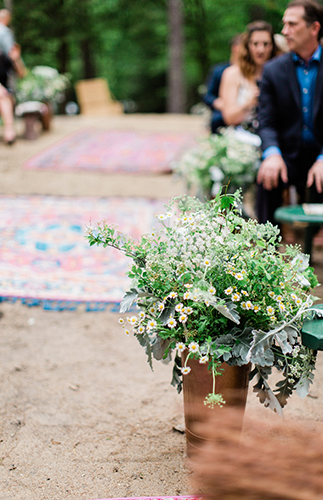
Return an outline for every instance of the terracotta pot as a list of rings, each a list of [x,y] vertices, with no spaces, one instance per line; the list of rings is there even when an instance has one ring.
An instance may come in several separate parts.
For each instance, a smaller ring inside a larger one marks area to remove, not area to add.
[[[200,364],[198,360],[194,359],[189,359],[187,364],[191,369],[190,373],[183,376],[183,387],[185,426],[187,445],[187,453],[190,458],[194,452],[194,449],[199,448],[205,443],[206,438],[196,433],[195,427],[209,417],[207,412],[213,412],[217,409],[208,409],[204,403],[205,397],[212,392],[213,384],[213,379],[212,374],[208,369],[208,364]],[[223,363],[221,367],[223,371],[221,376],[217,376],[215,380],[215,393],[221,393],[226,403],[223,407],[234,406],[244,409],[246,404],[250,368],[250,364],[242,366],[233,366]],[[184,365],[188,352],[184,351],[182,354],[182,365]],[[243,423],[243,411],[242,415],[241,428]]]

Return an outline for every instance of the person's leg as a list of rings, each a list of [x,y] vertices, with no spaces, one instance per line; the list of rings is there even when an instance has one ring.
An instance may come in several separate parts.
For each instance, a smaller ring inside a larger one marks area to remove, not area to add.
[[[261,223],[271,222],[274,224],[278,224],[274,217],[274,213],[276,209],[280,207],[282,203],[283,185],[279,185],[279,187],[275,189],[269,190],[264,189],[262,185],[258,184],[257,186],[256,203],[256,212],[258,220]]]
[[[0,97],[0,114],[3,121],[4,127],[4,141],[8,143],[12,143],[16,137],[16,133],[14,127],[14,122],[13,103],[10,94]]]

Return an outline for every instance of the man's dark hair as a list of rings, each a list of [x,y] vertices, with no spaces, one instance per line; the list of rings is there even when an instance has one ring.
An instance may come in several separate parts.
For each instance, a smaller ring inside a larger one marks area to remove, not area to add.
[[[323,6],[319,3],[314,0],[293,0],[287,4],[286,9],[294,7],[299,7],[299,6],[304,8],[304,14],[303,18],[308,26],[312,24],[317,21],[319,22],[321,27],[318,36],[319,41],[323,35]]]

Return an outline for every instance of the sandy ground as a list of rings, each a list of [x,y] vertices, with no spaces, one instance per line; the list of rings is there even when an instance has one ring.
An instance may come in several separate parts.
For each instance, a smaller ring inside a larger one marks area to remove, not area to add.
[[[24,306],[18,303],[0,303],[0,493],[0,500],[87,500],[112,497],[182,495],[191,493],[189,482],[190,474],[186,464],[185,436],[177,430],[183,423],[182,398],[170,384],[171,367],[155,362],[155,371],[151,372],[142,349],[134,338],[125,337],[117,322],[118,312],[85,312],[81,307],[75,312],[55,312]],[[0,194],[36,194],[104,196],[138,196],[169,197],[185,192],[185,186],[168,175],[154,176],[111,176],[103,174],[24,171],[21,163],[67,134],[85,126],[116,130],[179,131],[190,130],[198,135],[206,134],[204,119],[196,116],[129,115],[109,118],[69,117],[55,117],[51,132],[42,135],[35,141],[27,141],[21,138],[10,148],[0,142]],[[285,419],[294,419],[323,431],[322,405],[323,401],[323,359],[320,355],[311,396],[301,401],[296,395],[285,408]],[[246,410],[247,414],[256,414],[262,419],[274,419],[278,417],[259,404],[250,387]],[[323,279],[322,249],[315,249],[312,262],[322,283]],[[17,121],[17,130],[22,134],[23,124]],[[323,301],[323,292],[319,288],[317,293]]]

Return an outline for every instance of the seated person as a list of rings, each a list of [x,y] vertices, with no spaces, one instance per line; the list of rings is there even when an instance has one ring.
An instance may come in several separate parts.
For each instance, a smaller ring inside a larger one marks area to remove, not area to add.
[[[207,92],[203,98],[203,102],[209,106],[212,111],[211,122],[211,133],[217,133],[217,128],[225,126],[222,116],[221,111],[221,99],[219,99],[219,91],[221,79],[224,70],[231,64],[235,64],[237,60],[237,56],[239,47],[239,43],[240,35],[236,35],[231,41],[231,52],[230,61],[225,62],[214,66],[211,71],[211,75],[208,79],[207,86]]]
[[[223,119],[226,125],[240,125],[254,132],[257,126],[256,115],[259,93],[259,84],[261,80],[264,64],[270,59],[276,55],[276,48],[272,26],[264,21],[255,21],[247,26],[246,32],[241,35],[241,40],[237,64],[232,65],[224,70],[221,80],[219,95],[222,100],[222,113]]]

